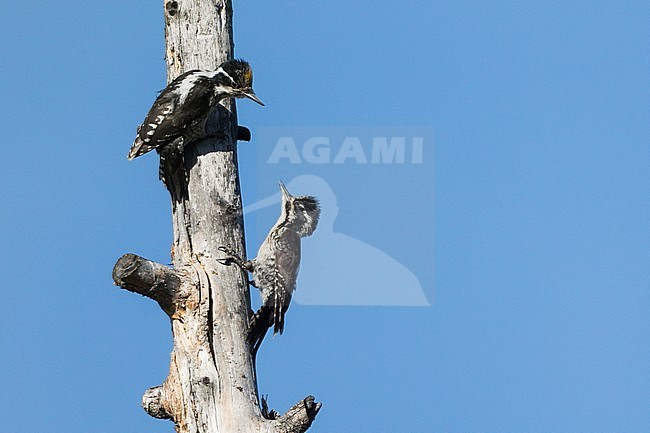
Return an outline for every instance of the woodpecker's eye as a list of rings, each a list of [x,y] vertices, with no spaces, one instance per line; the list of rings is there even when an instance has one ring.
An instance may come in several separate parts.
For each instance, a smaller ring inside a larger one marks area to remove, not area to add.
[[[216,83],[221,86],[225,86],[233,88],[237,88],[238,87],[235,80],[228,74],[224,72],[219,72],[216,77]]]

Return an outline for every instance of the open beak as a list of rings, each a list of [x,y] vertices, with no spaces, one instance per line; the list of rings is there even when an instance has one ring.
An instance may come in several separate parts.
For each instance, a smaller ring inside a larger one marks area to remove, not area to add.
[[[254,101],[262,106],[266,106],[265,105],[257,96],[254,92],[252,88],[248,88],[242,91],[244,96]]]
[[[283,200],[291,196],[286,187],[282,181],[279,181],[279,185],[283,196]]]

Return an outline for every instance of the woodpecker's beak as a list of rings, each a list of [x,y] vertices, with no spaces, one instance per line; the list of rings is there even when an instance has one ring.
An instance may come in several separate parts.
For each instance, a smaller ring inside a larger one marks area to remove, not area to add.
[[[282,193],[283,199],[283,201],[290,197],[291,196],[286,187],[282,181],[279,181],[279,185]]]
[[[243,96],[244,96],[254,101],[262,106],[266,106],[265,105],[257,96],[254,92],[252,88],[247,88],[242,91]]]

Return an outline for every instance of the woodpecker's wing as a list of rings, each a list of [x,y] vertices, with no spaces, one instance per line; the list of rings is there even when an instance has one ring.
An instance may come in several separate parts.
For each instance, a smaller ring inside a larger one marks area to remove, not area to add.
[[[209,73],[197,70],[192,70],[181,75],[171,82],[159,95],[149,111],[143,123],[138,128],[136,138],[127,157],[132,159],[173,141],[183,135],[184,130],[197,122],[202,121],[209,112],[213,103],[212,86]]]
[[[272,297],[269,301],[273,305],[274,333],[282,334],[284,326],[284,315],[289,306],[293,292],[295,288],[300,263],[301,247],[300,238],[296,233],[291,230],[285,228],[280,230],[278,241],[271,247],[274,256],[275,264],[275,276],[274,289]]]

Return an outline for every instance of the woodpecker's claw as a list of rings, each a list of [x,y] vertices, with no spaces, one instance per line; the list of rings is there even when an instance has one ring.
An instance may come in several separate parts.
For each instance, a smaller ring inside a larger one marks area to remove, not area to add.
[[[230,266],[233,262],[231,258],[218,258],[217,261],[218,262],[223,265],[226,266]]]
[[[217,259],[217,261],[224,265],[229,266],[234,263],[243,270],[247,270],[251,269],[250,262],[242,260],[242,258],[231,249],[225,246],[221,246],[217,249],[223,252],[228,256],[223,258]]]
[[[218,250],[230,256],[232,256],[236,257],[238,255],[232,249],[224,246],[220,246],[219,248],[218,246]]]
[[[218,262],[226,266],[230,266],[235,260],[237,258],[235,252],[230,249],[226,247],[222,246],[221,245],[218,249],[218,250],[225,253],[228,257],[217,259]]]

